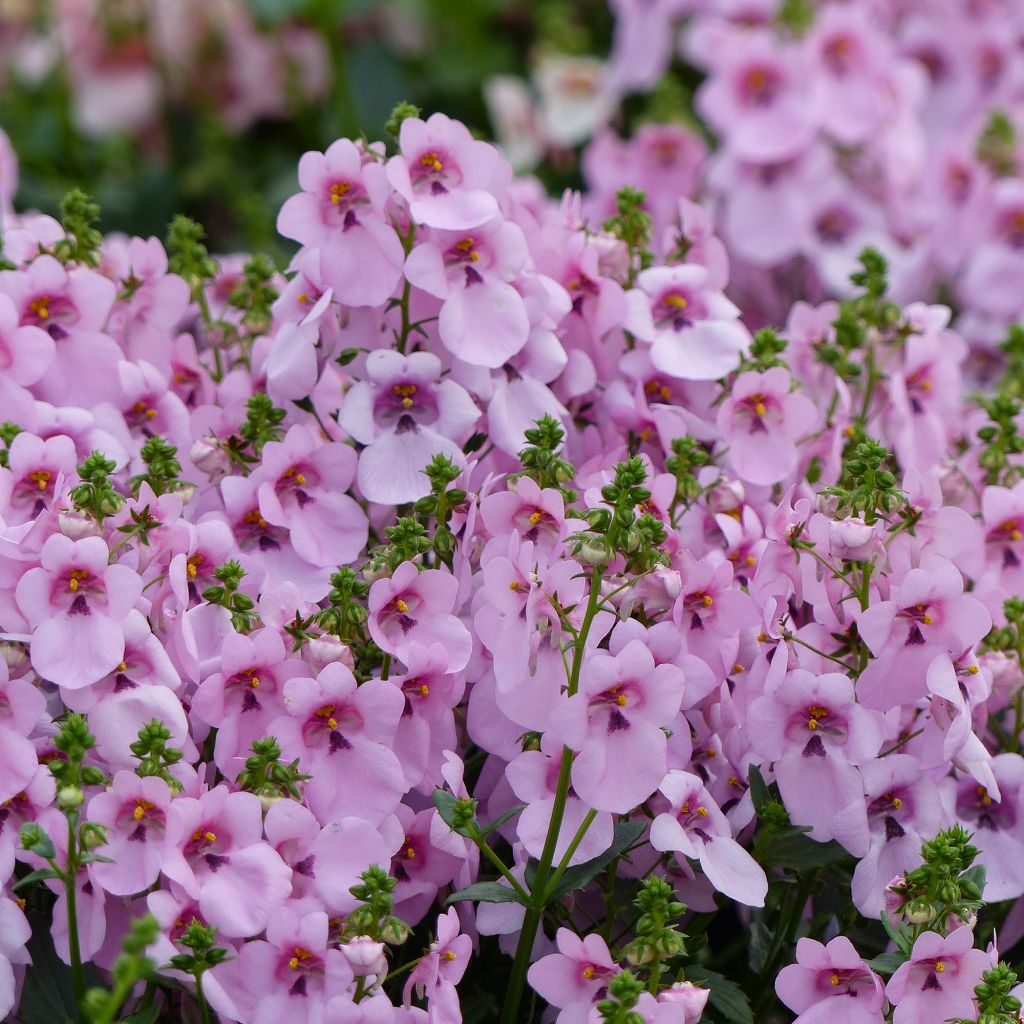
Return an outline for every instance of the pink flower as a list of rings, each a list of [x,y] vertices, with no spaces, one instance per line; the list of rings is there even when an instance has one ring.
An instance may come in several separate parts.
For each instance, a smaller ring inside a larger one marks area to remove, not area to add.
[[[263,841],[262,809],[258,797],[250,793],[230,790],[223,784],[195,798],[181,796],[172,801],[166,817],[162,870],[166,876],[179,884],[197,902],[205,920],[214,925],[227,937],[250,937],[263,931],[283,906],[291,891],[291,871],[276,852]]]
[[[244,943],[240,949],[238,959],[215,968],[213,973],[242,1014],[242,1024],[265,1024],[285,1020],[308,1024],[321,1024],[325,1002],[341,993],[351,977],[351,971],[341,951],[328,947],[328,916],[320,910],[303,914],[286,905],[276,912],[268,924],[266,938]]]
[[[797,824],[812,826],[811,836],[821,841],[835,836],[836,818],[863,802],[863,784],[856,766],[872,760],[881,748],[882,733],[876,715],[855,703],[853,681],[839,672],[816,675],[801,669],[792,670],[779,685],[751,704],[750,717],[757,726],[751,737],[755,749],[774,762],[774,772],[791,819]]]
[[[258,493],[261,513],[270,524],[287,529],[293,546],[300,557],[318,566],[335,566],[351,562],[365,545],[367,530],[366,516],[355,501],[345,493],[355,477],[356,458],[350,446],[339,443],[318,444],[310,432],[299,425],[290,429],[282,442],[271,442],[264,447],[262,464],[256,475],[260,482]]]
[[[392,575],[376,581],[370,589],[368,626],[371,636],[383,651],[404,659],[413,640],[427,647],[434,643],[440,643],[449,653],[449,671],[460,671],[468,661],[472,646],[472,639],[464,624],[452,613],[458,597],[458,580],[444,570],[428,569],[420,572],[414,563],[404,561]]]
[[[413,989],[428,1000],[431,1024],[461,1024],[462,1019],[456,985],[461,979],[469,963],[472,943],[470,936],[460,934],[459,918],[456,909],[452,908],[437,918],[437,938],[424,958],[412,971],[404,989],[404,1001],[408,1006]]]
[[[400,762],[390,746],[405,703],[400,690],[390,683],[371,680],[358,687],[352,672],[337,662],[324,668],[315,680],[303,677],[292,678],[284,686],[284,702],[288,715],[274,721],[267,730],[278,739],[286,759],[298,758],[303,770],[313,776],[305,785],[305,794],[311,809],[322,821],[335,821],[354,814],[375,825],[392,813],[406,789]],[[343,787],[336,783],[341,774],[349,781]]]
[[[926,691],[926,668],[938,653],[958,654],[971,648],[984,637],[991,627],[990,615],[978,599],[965,593],[963,578],[954,565],[941,557],[932,556],[922,560],[922,567],[909,569],[902,577],[893,581],[890,600],[876,602],[858,616],[858,630],[876,658],[857,681],[858,699],[867,706],[885,710],[903,702],[919,699]]]
[[[6,1018],[16,1005],[17,986],[14,966],[31,963],[30,955],[25,947],[31,935],[31,928],[23,912],[13,900],[3,897],[0,901],[0,1014]]]
[[[501,366],[522,349],[529,335],[530,324],[523,298],[510,282],[521,275],[528,262],[528,248],[521,228],[512,223],[495,220],[474,228],[472,234],[456,231],[434,231],[428,239],[415,247],[406,261],[405,274],[410,283],[442,301],[437,328],[440,340],[452,354],[471,364],[495,368]]]
[[[900,966],[886,986],[886,995],[895,1008],[893,1024],[929,1024],[954,1017],[973,1017],[976,1013],[973,989],[980,983],[983,972],[992,966],[990,957],[984,952],[973,948],[974,935],[969,927],[961,927],[944,937],[935,932],[925,931],[915,942],[909,961]]]
[[[739,158],[769,164],[792,157],[809,144],[817,124],[818,113],[815,81],[807,69],[805,52],[799,43],[782,46],[766,31],[745,31],[733,30],[721,39],[713,54],[712,73],[697,95],[697,107],[713,128],[724,136],[727,145]]]
[[[494,218],[498,212],[495,190],[503,187],[508,172],[497,151],[487,143],[475,141],[465,126],[441,113],[435,113],[427,121],[409,117],[402,122],[399,139],[401,154],[391,159],[386,167],[389,183],[407,201],[413,220],[431,227],[458,231],[477,227]]]
[[[93,878],[111,895],[128,896],[145,890],[158,880],[161,868],[166,817],[171,801],[171,794],[167,783],[160,777],[140,777],[132,772],[122,770],[116,773],[109,790],[93,797],[88,806],[88,819],[106,826],[108,842],[103,848],[104,856],[110,857],[114,863],[95,863],[91,869]]]
[[[45,677],[69,689],[84,688],[112,671],[123,659],[125,647],[124,633],[120,623],[127,615],[141,592],[142,581],[129,567],[118,564],[108,565],[108,545],[99,537],[88,537],[75,542],[59,534],[47,539],[40,555],[40,566],[29,570],[18,583],[16,597],[19,607],[32,628],[31,656],[36,670]]]
[[[659,788],[671,805],[671,810],[657,816],[651,826],[650,843],[655,850],[674,853],[699,861],[704,874],[715,889],[738,902],[757,907],[763,906],[768,884],[763,869],[732,837],[729,823],[698,777],[688,772],[673,769],[665,777]]]
[[[775,989],[782,1002],[798,1015],[798,1024],[882,1024],[885,998],[883,985],[878,975],[868,968],[848,938],[839,935],[826,945],[809,938],[799,938],[797,945],[797,963],[785,966],[776,978]]]
[[[641,639],[629,642],[616,656],[596,652],[585,662],[578,693],[565,699],[553,716],[553,726],[566,744],[578,752],[572,767],[572,786],[584,803],[603,812],[627,813],[648,798],[657,788],[666,771],[666,738],[662,729],[672,723],[682,700],[684,682],[682,671],[672,664],[655,665],[654,657]]]
[[[619,970],[601,936],[594,933],[581,938],[567,928],[559,928],[556,937],[558,951],[541,958],[530,967],[528,974],[529,985],[545,1000],[562,1011],[557,1018],[559,1024],[583,1024],[588,1020],[592,1002],[598,993]]]
[[[459,446],[480,415],[466,390],[449,378],[440,382],[441,362],[435,355],[421,352],[404,357],[393,351],[375,351],[366,358],[367,380],[356,383],[345,397],[338,422],[356,441],[367,446],[360,454],[357,476],[360,489],[369,500],[387,505],[415,501],[429,493],[430,483],[423,470],[436,454],[443,454],[462,466],[466,460]]]
[[[332,289],[334,299],[349,306],[378,306],[389,298],[399,283],[404,255],[399,237],[383,215],[389,192],[383,168],[372,155],[362,152],[351,140],[339,139],[324,152],[306,152],[299,162],[299,181],[303,191],[285,202],[278,217],[278,230],[285,236],[321,249],[320,263],[325,284]]]
[[[738,365],[740,355],[749,345],[750,335],[738,320],[739,311],[721,292],[710,287],[707,269],[694,263],[674,266],[653,267],[640,273],[637,280],[642,296],[632,303],[626,326],[639,338],[653,343],[649,356],[656,370],[683,380],[715,380],[725,376]]]
[[[745,372],[736,379],[718,413],[717,425],[729,447],[729,459],[739,475],[746,481],[755,484],[771,484],[787,479],[796,467],[799,457],[796,442],[813,429],[818,417],[814,403],[802,394],[791,392],[791,375],[782,367],[774,367],[763,373]]]

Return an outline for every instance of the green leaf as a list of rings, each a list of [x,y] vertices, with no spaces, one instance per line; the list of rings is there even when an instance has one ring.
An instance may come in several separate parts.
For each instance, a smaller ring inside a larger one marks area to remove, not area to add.
[[[37,881],[60,877],[59,873],[50,868],[41,868],[33,871],[16,882],[12,887],[12,891],[17,891],[28,886]]]
[[[767,845],[761,860],[762,866],[780,866],[795,872],[816,868],[826,867],[850,858],[850,854],[839,844],[833,840],[823,843],[816,842],[805,835],[805,830],[793,828],[772,838]]]
[[[752,801],[756,814],[760,818],[770,799],[770,793],[760,770],[756,765],[750,764],[748,773],[749,789]]]
[[[467,838],[472,838],[470,831],[465,828],[455,828],[454,823],[455,805],[458,799],[453,794],[446,790],[438,788],[434,790],[433,799],[434,805],[443,821],[455,832]]]
[[[906,957],[902,954],[896,951],[885,952],[868,961],[868,966],[880,974],[891,975],[906,961]]]
[[[32,935],[27,945],[27,950],[31,957],[32,966],[27,972],[18,1011],[18,1024],[61,1024],[78,1019],[69,966],[62,962],[55,951],[51,935],[51,922],[48,916],[30,909],[27,916],[32,929]],[[87,987],[103,987],[104,983],[99,973],[90,963],[84,967]]]
[[[709,1003],[729,1024],[754,1024],[754,1018],[748,998],[737,984],[718,973],[698,965],[686,967],[687,980],[702,984],[710,989]]]
[[[640,838],[647,826],[646,821],[626,821],[615,824],[613,843],[605,852],[589,861],[567,869],[554,889],[547,895],[546,904],[560,899],[571,891],[581,889],[591,882],[611,861],[620,856]]]
[[[961,874],[960,878],[973,882],[979,889],[983,895],[986,882],[986,867],[982,864],[976,864]]]
[[[759,974],[764,970],[771,944],[771,935],[766,925],[761,921],[751,922],[748,930],[750,937],[748,955],[749,968],[755,973]]]
[[[495,819],[481,830],[481,836],[486,837],[499,828],[506,822],[526,808],[527,804],[518,804]]]
[[[154,1024],[158,1018],[161,1008],[159,1004],[155,1004],[121,1019],[120,1024]]]
[[[80,863],[115,863],[115,860],[109,857],[103,855],[92,853],[83,854],[79,859]]]
[[[449,896],[446,902],[450,905],[457,902],[466,901],[497,903],[522,902],[516,892],[509,885],[496,881],[478,882]]]

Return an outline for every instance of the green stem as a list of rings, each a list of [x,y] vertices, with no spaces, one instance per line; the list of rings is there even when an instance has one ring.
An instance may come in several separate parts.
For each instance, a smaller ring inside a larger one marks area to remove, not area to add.
[[[503,877],[510,883],[513,889],[525,904],[529,902],[530,896],[496,853],[488,844],[485,837],[474,835],[473,840],[484,855],[498,870]]]
[[[573,838],[556,868],[549,883],[547,896],[548,900],[567,869],[572,857],[578,848],[590,826],[596,817],[597,811],[591,808],[588,812]]]
[[[195,973],[196,991],[196,1000],[200,1015],[200,1020],[201,1024],[213,1024],[213,1020],[204,993],[202,981],[202,972]]]
[[[568,795],[573,757],[572,749],[565,747],[562,753],[559,775],[548,830],[531,891],[531,898],[520,933],[514,961],[505,996],[500,1024],[519,1024],[519,1010],[530,960],[538,929],[544,913],[551,870]],[[567,695],[571,697],[577,692],[589,633],[600,603],[601,570],[595,566],[591,573],[589,598],[582,623],[573,646],[573,660],[568,681]]]
[[[791,632],[786,632],[783,639],[799,644],[814,653],[843,667],[848,672],[856,671],[841,659],[833,655],[831,655],[803,640]]]
[[[85,984],[81,954],[77,912],[77,885],[78,863],[76,825],[77,814],[68,814],[68,836],[67,867],[64,873],[64,880],[66,895],[66,907],[68,922],[69,951],[72,985],[76,1002],[76,1006],[80,1007],[85,994]]]

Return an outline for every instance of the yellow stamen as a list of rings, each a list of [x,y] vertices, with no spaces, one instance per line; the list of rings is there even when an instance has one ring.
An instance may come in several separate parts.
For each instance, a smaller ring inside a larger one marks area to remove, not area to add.
[[[75,592],[79,589],[81,582],[87,579],[90,575],[88,571],[75,569],[69,573],[69,581],[68,586],[70,591]]]
[[[900,809],[902,806],[902,802],[901,798],[897,797],[893,797],[891,800],[891,807],[894,809]]]
[[[397,598],[395,602],[395,606],[397,611],[401,614],[405,614],[409,611],[409,607],[406,601],[401,598]]]
[[[756,566],[756,558],[751,555],[747,555],[744,560],[745,564],[749,567],[753,567]]]
[[[260,687],[260,679],[258,674],[253,674],[250,678],[250,684],[252,688],[256,689]]]
[[[140,822],[143,818],[148,810],[153,809],[155,805],[143,799],[139,799],[133,811],[133,817],[136,822]]]
[[[733,674],[740,674],[746,671],[745,666],[738,663],[733,666]]]
[[[186,564],[187,574],[190,579],[195,579],[197,575],[199,566],[205,562],[205,557],[200,554],[195,554],[188,559]]]
[[[52,474],[46,471],[39,470],[29,474],[29,479],[36,484],[39,491],[45,491],[48,483],[52,476]]]
[[[294,970],[298,968],[302,962],[311,959],[313,955],[311,951],[301,947],[295,947],[293,950],[293,955],[289,960],[289,967]]]
[[[117,671],[124,673],[127,669],[127,663],[123,660],[117,665]]]
[[[588,981],[593,979],[595,975],[594,968],[589,965],[583,969],[582,974],[583,979]]]
[[[456,960],[456,954],[451,950],[446,950],[442,955],[442,959],[450,962]]]
[[[529,516],[528,520],[531,526],[536,526],[540,522],[543,517],[543,512],[536,510]]]
[[[688,307],[688,301],[681,295],[674,293],[668,295],[663,299],[663,303],[670,308],[682,311]]]
[[[430,152],[421,156],[419,161],[422,166],[431,170],[436,173],[442,170],[443,166],[436,152]]]
[[[709,758],[713,758],[717,756],[717,750],[713,748],[709,748],[705,750],[705,755]]]
[[[49,309],[50,299],[47,295],[33,300],[30,304],[31,311],[42,320],[48,319],[51,315]]]
[[[627,706],[628,700],[625,694],[621,694],[616,697],[615,703],[620,707],[624,707]]]
[[[833,973],[830,977],[830,981],[831,985],[836,986],[840,983],[840,978],[837,973]]]
[[[766,414],[767,410],[766,405],[761,401],[757,401],[754,405],[754,410],[757,416],[762,417]]]
[[[522,585],[517,581],[512,581],[509,585],[509,589],[514,592],[519,592],[524,589]]]
[[[412,846],[408,846],[404,851],[404,855],[406,859],[415,859],[416,855],[416,851]]]
[[[968,672],[972,675],[978,674],[980,670],[978,665],[972,665],[968,667]]]
[[[349,191],[351,186],[347,181],[333,183],[330,188],[330,202],[335,205],[339,204],[341,200]]]
[[[932,624],[933,620],[930,615],[925,614],[922,619],[923,624],[928,625]]]
[[[204,831],[203,837],[207,843],[211,843],[215,842],[217,838],[216,834],[211,831]]]
[[[706,807],[701,805],[697,807],[696,812],[699,816],[704,817],[708,816],[709,813]]]
[[[945,964],[940,960],[935,962],[935,973],[943,973],[945,969]]]
[[[421,684],[418,689],[419,694],[424,697],[429,696],[429,686],[426,684]]]

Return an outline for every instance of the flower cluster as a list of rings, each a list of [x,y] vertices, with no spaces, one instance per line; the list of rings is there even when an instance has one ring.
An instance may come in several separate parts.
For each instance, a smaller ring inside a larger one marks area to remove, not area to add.
[[[979,371],[990,361],[1008,323],[1021,314],[1020,290],[1024,215],[1019,113],[1024,87],[1019,71],[1022,31],[1019,9],[1003,3],[918,0],[899,4],[794,0],[741,3],[614,0],[614,38],[609,57],[544,54],[534,69],[535,101],[520,82],[494,78],[486,92],[499,137],[511,158],[530,166],[555,146],[575,145],[594,135],[581,158],[592,213],[605,215],[623,184],[645,189],[657,228],[668,227],[675,215],[673,196],[701,191],[714,211],[714,224],[734,260],[734,292],[749,319],[778,323],[794,300],[847,296],[857,254],[867,244],[878,248],[891,262],[893,294],[902,301],[938,296],[961,312],[960,328],[981,356]],[[612,126],[627,97],[635,106],[637,94],[649,94],[647,120],[624,140]],[[704,128],[717,140],[709,155]],[[564,131],[551,134],[553,112]]]
[[[1015,374],[977,400],[961,384],[967,350],[943,306],[892,301],[884,256],[864,249],[846,300],[795,304],[782,325],[751,335],[728,297],[729,260],[706,209],[681,197],[656,225],[639,191],[623,187],[606,222],[589,221],[577,194],[552,203],[459,121],[397,109],[393,145],[343,139],[299,162],[299,191],[281,206],[278,230],[301,246],[284,274],[263,257],[212,259],[197,224],[178,217],[165,240],[100,235],[88,196],[69,194],[62,218],[8,214],[0,279],[0,632],[0,876],[5,884],[0,1013],[14,1008],[30,932],[18,901],[52,909],[52,935],[86,1019],[112,1020],[140,978],[149,978],[141,1009],[194,997],[204,1020],[456,1023],[481,950],[505,951],[506,992],[475,981],[477,1011],[508,1024],[524,1019],[527,985],[567,1021],[673,1024],[772,1005],[774,976],[779,999],[806,1020],[919,1021],[1015,1012],[1012,972],[974,937],[1024,892],[1024,600],[1024,435]],[[707,937],[718,912],[747,926],[749,969]],[[113,994],[84,988],[86,961],[112,973]],[[846,936],[853,900],[869,965]],[[1022,932],[1012,916],[999,935],[1004,947]]]

